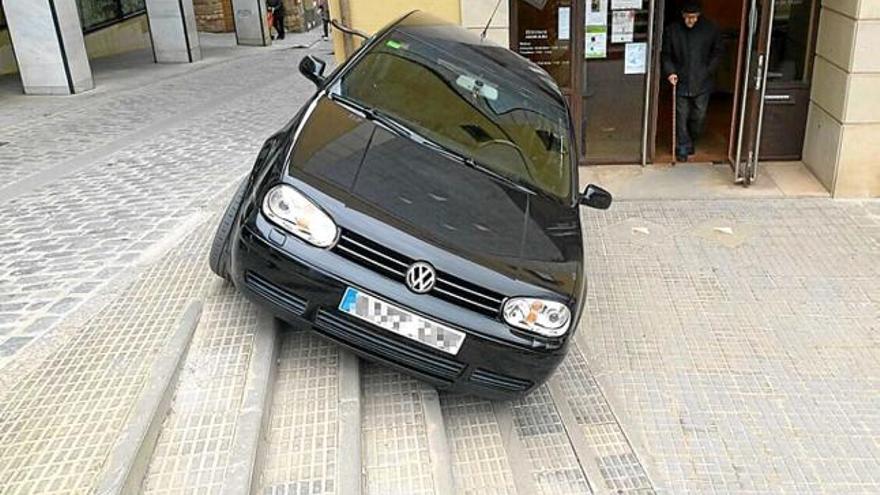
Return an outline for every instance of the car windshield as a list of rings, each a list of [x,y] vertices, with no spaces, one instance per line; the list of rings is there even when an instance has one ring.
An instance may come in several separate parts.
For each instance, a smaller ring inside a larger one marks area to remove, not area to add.
[[[435,43],[431,43],[402,32],[391,31],[370,50],[334,87],[332,92],[366,106],[377,109],[442,147],[472,160],[481,167],[524,186],[567,202],[572,198],[571,162],[567,111],[563,103],[544,88],[528,88],[515,77],[505,77],[498,64],[487,59],[481,64],[479,50],[473,50],[473,60],[466,60]]]

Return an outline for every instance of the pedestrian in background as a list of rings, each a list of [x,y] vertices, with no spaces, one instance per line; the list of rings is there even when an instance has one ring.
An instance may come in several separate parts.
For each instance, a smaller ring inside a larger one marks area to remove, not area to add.
[[[284,21],[285,13],[283,0],[267,0],[267,6],[273,13],[273,26],[277,33],[277,38],[281,40],[285,39],[285,32]]]
[[[326,0],[318,0],[317,5],[322,22],[323,28],[323,38],[324,40],[328,39],[329,33],[330,16],[329,9],[328,5]]]
[[[669,83],[676,87],[676,160],[685,162],[694,152],[694,142],[703,131],[710,98],[714,88],[714,76],[723,56],[723,47],[719,30],[713,22],[701,17],[701,5],[696,1],[686,1],[681,11],[681,21],[676,22],[667,27],[664,36],[662,54],[662,66]]]

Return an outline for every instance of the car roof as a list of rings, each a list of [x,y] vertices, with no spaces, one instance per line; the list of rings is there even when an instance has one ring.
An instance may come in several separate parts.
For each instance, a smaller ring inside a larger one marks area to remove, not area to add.
[[[483,39],[477,34],[458,25],[425,12],[415,10],[403,16],[388,28],[388,34],[401,33],[414,37],[441,50],[447,54],[466,60],[476,60],[485,67],[490,66],[510,80],[519,80],[523,87],[547,93],[564,105],[564,99],[558,86],[549,74],[531,61],[487,39]]]

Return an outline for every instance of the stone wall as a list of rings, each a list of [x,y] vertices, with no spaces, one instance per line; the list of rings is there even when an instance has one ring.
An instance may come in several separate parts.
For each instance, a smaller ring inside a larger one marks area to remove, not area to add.
[[[315,6],[315,0],[284,0],[285,10],[285,28],[291,31],[302,32],[312,29],[316,24],[317,16]]]
[[[212,32],[234,32],[234,26],[231,0],[193,0],[199,31]],[[285,8],[285,25],[287,30],[301,32],[317,26],[318,18],[315,7],[315,0],[284,0]]]
[[[231,0],[193,0],[194,9],[199,31],[212,32],[230,32],[234,31],[234,24],[232,14]]]
[[[880,153],[880,52],[877,48],[880,41],[880,0],[823,0],[818,35],[809,115],[804,150],[804,162],[835,197],[880,197],[880,165],[877,158]]]

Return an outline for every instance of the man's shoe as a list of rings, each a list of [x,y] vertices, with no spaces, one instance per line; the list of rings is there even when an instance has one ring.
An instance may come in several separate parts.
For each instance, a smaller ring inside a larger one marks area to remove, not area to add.
[[[693,147],[689,147],[687,151],[688,156],[694,155],[695,153],[695,149]]]
[[[681,162],[687,162],[688,160],[688,156],[686,155],[677,155],[676,157],[676,161]]]

